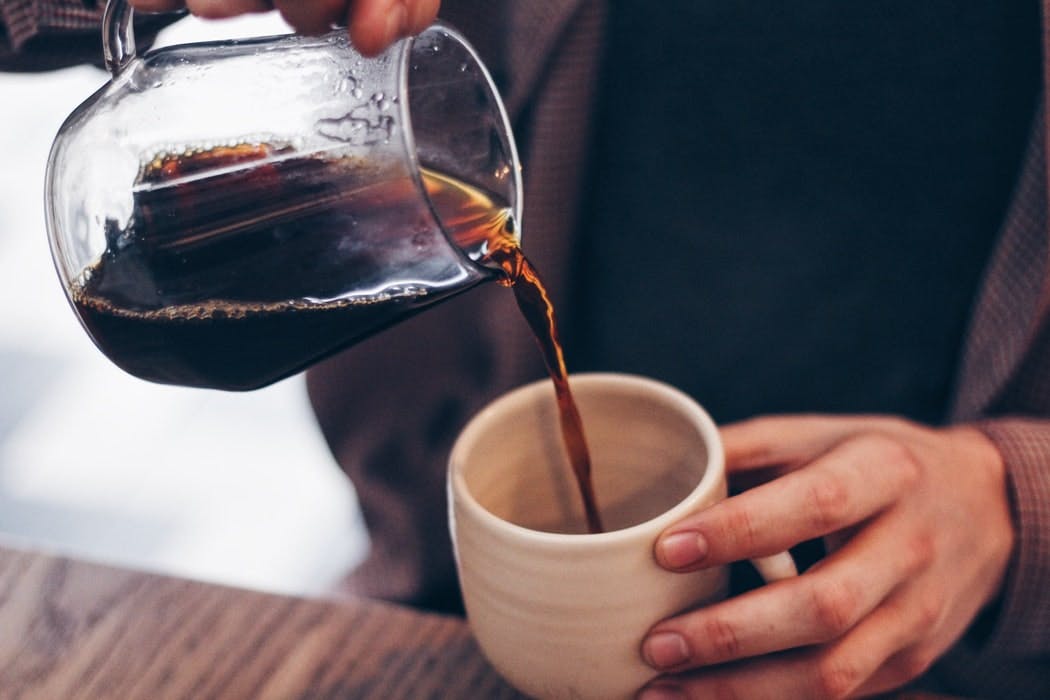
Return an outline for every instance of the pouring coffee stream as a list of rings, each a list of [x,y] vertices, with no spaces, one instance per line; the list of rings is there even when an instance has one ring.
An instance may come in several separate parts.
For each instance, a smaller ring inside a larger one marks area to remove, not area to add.
[[[159,383],[244,391],[271,384],[425,309],[489,280],[512,286],[524,316],[535,333],[554,382],[568,453],[581,487],[590,531],[600,530],[582,426],[570,392],[550,300],[520,246],[521,184],[518,158],[505,111],[488,72],[469,43],[453,29],[439,23],[372,60],[360,57],[341,30],[322,37],[287,36],[175,46],[136,54],[130,6],[123,0],[110,0],[103,19],[104,58],[112,80],[69,116],[51,148],[46,185],[48,231],[57,271],[80,322],[102,352],[130,374]]]
[[[503,238],[504,244],[495,248],[490,254],[491,258],[502,265],[507,274],[505,284],[512,287],[519,307],[541,349],[548,372],[554,384],[560,427],[564,444],[581,495],[588,532],[599,533],[604,531],[593,484],[592,466],[581,417],[569,384],[567,367],[559,336],[554,306],[535,268],[523,253],[521,247],[508,238]]]
[[[499,205],[479,192],[457,203],[442,202],[442,198],[454,198],[460,190],[455,183],[434,173],[426,173],[425,178],[431,198],[439,203],[440,210],[460,212],[457,216],[446,220],[452,238],[464,248],[483,251],[483,259],[498,266],[503,273],[498,282],[512,289],[518,306],[538,345],[554,387],[561,433],[567,456],[579,489],[588,533],[604,532],[593,484],[591,462],[582,420],[569,384],[567,367],[559,334],[554,305],[537,269],[525,255],[516,232],[518,226],[510,209]]]

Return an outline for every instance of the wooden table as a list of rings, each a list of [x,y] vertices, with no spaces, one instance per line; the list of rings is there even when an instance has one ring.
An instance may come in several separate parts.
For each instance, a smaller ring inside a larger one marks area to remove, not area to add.
[[[462,619],[428,614],[364,599],[324,601],[272,595],[118,569],[0,545],[0,698],[55,700],[78,699],[310,699],[520,698],[484,660]]]
[[[273,595],[109,567],[0,544],[0,700],[63,700],[266,699],[497,700],[523,698],[501,680],[482,657],[465,621],[362,599],[324,601]],[[901,692],[895,700],[932,700],[935,696]]]

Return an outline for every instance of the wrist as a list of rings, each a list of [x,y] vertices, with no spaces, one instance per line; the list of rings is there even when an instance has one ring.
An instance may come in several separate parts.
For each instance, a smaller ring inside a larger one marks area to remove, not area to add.
[[[983,431],[979,427],[972,425],[957,425],[947,429],[948,434],[952,437],[961,460],[978,468],[984,478],[988,480],[988,486],[996,488],[996,493],[1001,493],[1005,501],[1007,497],[1007,480],[1005,459],[996,443]]]
[[[972,478],[975,492],[982,495],[979,504],[980,512],[971,514],[981,522],[980,541],[974,543],[975,553],[983,553],[994,570],[989,572],[991,582],[981,608],[988,613],[996,609],[1005,589],[1008,569],[1016,544],[1017,528],[1012,511],[1005,459],[997,444],[979,427],[972,425],[959,425],[947,429],[953,444],[954,468],[967,470],[958,478]],[[984,614],[984,618],[994,618],[994,614]]]

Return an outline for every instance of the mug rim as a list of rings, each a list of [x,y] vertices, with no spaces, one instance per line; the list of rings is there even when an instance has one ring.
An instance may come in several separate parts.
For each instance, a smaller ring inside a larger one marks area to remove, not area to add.
[[[479,503],[467,485],[463,472],[465,453],[477,439],[479,432],[494,420],[493,415],[534,401],[538,393],[554,392],[550,378],[540,379],[507,392],[486,405],[470,419],[455,440],[448,459],[447,489],[450,524],[455,525],[455,510],[457,503],[498,533],[519,538],[538,545],[555,544],[561,547],[600,545],[604,546],[621,541],[633,541],[638,535],[654,530],[661,531],[696,510],[697,504],[705,500],[724,478],[725,470],[724,447],[716,424],[708,412],[694,399],[679,389],[663,381],[635,374],[612,372],[588,372],[568,375],[571,385],[608,384],[641,388],[651,394],[656,394],[697,426],[707,449],[707,462],[702,477],[678,503],[656,516],[625,528],[598,533],[556,533],[532,529],[500,518]]]

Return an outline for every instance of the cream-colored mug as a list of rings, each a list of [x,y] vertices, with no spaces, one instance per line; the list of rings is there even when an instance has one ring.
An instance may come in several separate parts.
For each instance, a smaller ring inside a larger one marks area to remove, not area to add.
[[[548,379],[511,391],[482,410],[462,431],[451,452],[448,484],[451,528],[467,616],[482,651],[503,678],[531,697],[611,700],[630,697],[657,673],[641,659],[640,647],[647,630],[656,622],[686,609],[725,597],[728,574],[725,566],[686,574],[666,572],[654,560],[653,547],[659,532],[688,515],[727,497],[724,453],[717,428],[705,410],[681,391],[655,380],[623,374],[580,374],[570,378],[592,455],[595,490],[607,532],[587,535],[580,498],[561,443],[554,391]],[[784,553],[755,562],[767,581],[796,574],[791,557]]]

